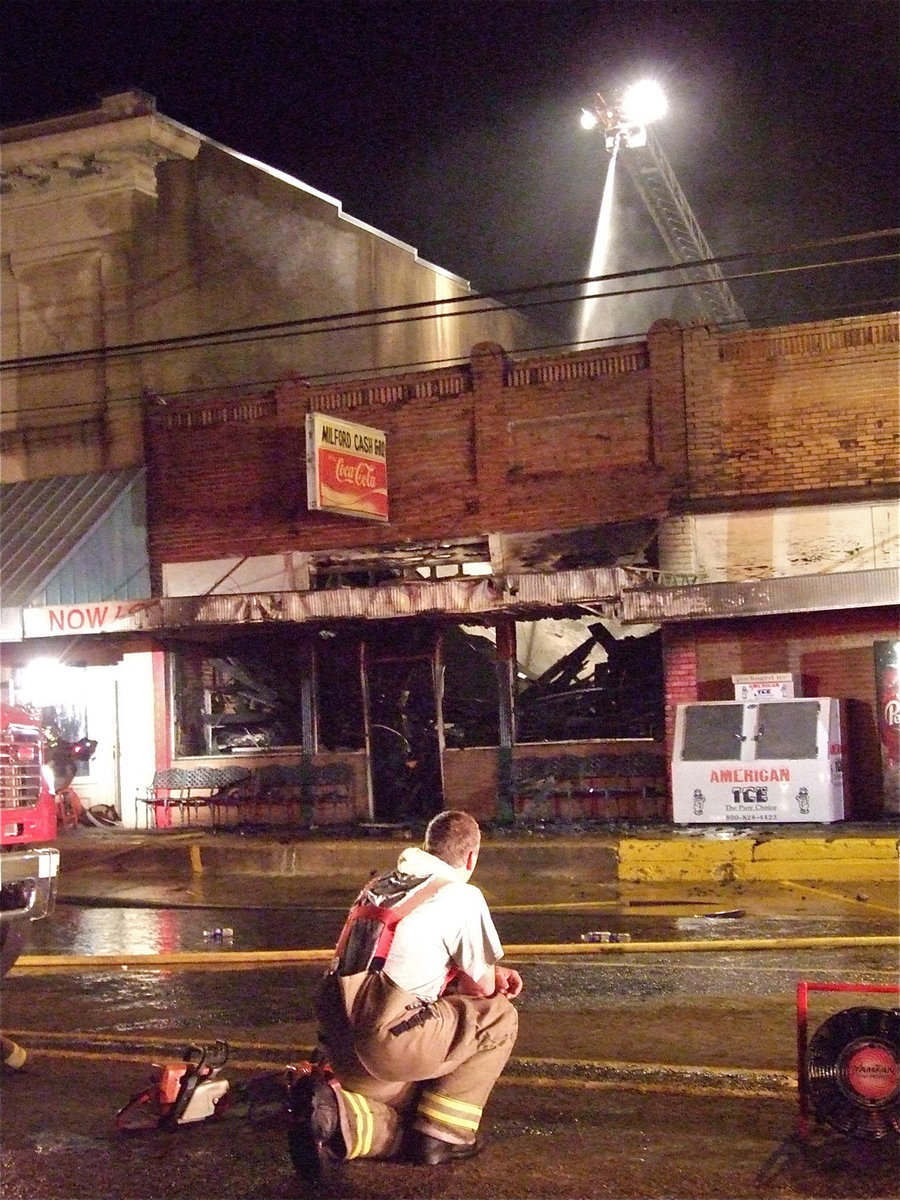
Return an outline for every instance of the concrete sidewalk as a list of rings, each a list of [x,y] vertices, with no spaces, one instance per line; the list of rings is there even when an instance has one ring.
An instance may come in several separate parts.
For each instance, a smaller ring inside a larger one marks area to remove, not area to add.
[[[887,897],[896,897],[900,867],[900,830],[896,824],[869,824],[780,827],[776,830],[723,827],[630,827],[624,830],[558,828],[485,830],[477,881],[494,904],[609,899],[640,886],[703,889],[731,884],[827,883],[845,888],[874,885]],[[247,832],[180,829],[144,831],[80,828],[58,837],[61,865],[58,896],[63,901],[142,903],[175,903],[187,884],[203,883],[202,889],[187,888],[208,903],[234,903],[236,891],[251,890],[258,904],[275,903],[282,897],[342,905],[367,875],[392,863],[403,845],[418,842],[418,833],[374,827],[345,834],[323,830]]]

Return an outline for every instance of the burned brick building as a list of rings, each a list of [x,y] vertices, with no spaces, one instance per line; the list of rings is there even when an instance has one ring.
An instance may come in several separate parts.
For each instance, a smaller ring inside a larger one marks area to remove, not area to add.
[[[145,406],[150,554],[156,603],[131,619],[131,628],[154,635],[171,761],[307,762],[342,785],[326,787],[335,819],[394,821],[424,818],[444,805],[467,806],[481,816],[665,818],[670,811],[666,782],[674,705],[686,699],[727,699],[734,672],[790,671],[803,681],[804,694],[838,696],[850,703],[854,812],[883,812],[878,755],[874,646],[897,637],[897,323],[888,315],[736,333],[658,322],[643,342],[555,356],[511,357],[496,343],[479,343],[461,366],[318,388],[287,380],[260,394],[150,398]],[[315,412],[382,431],[386,443],[388,519],[336,515],[309,507],[307,419]]]

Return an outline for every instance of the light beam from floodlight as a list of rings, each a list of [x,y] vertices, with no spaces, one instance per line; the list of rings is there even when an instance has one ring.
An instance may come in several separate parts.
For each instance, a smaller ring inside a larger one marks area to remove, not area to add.
[[[667,111],[667,101],[660,85],[652,80],[642,80],[628,87],[622,95],[620,110],[625,121],[641,125],[646,125],[660,119]]]

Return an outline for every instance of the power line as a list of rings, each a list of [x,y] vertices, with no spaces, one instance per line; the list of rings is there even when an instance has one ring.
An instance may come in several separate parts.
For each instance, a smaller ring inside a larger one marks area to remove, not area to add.
[[[523,299],[529,296],[625,280],[690,271],[708,266],[750,261],[877,240],[900,235],[898,228],[844,236],[762,251],[744,252],[703,260],[672,264],[505,289],[459,297],[452,297],[267,323],[172,337],[0,360],[0,370],[43,368],[104,359],[196,349],[288,337],[318,335],[354,330],[363,331],[390,325],[429,320],[446,315],[458,317],[499,311],[497,300],[523,297],[518,303],[503,307],[525,309],[577,303],[593,297],[580,294],[540,300]],[[754,279],[792,272],[829,269],[844,266],[861,266],[896,260],[900,255],[894,253],[743,272],[722,277],[730,281]],[[613,298],[697,286],[704,281],[695,279],[596,293],[599,298]],[[441,310],[449,305],[481,305],[488,304],[446,314]],[[414,312],[414,316],[395,316]]]
[[[199,397],[206,394],[248,393],[252,390],[275,386],[286,381],[285,374],[272,377],[258,377],[169,391],[158,395],[145,391],[115,398],[107,397],[100,401],[87,401],[71,404],[39,405],[16,408],[14,414],[66,412],[71,415],[80,411],[95,417],[97,411],[134,405],[150,397],[161,401],[188,396]],[[463,359],[458,355],[452,357],[385,364],[375,367],[357,367],[343,371],[305,372],[302,379],[311,386],[371,378],[375,372],[379,376],[409,371],[435,369],[459,364]],[[576,351],[584,345],[595,346],[603,342],[614,344],[628,344],[646,339],[646,328],[634,331],[590,339],[584,343],[567,339],[519,348],[515,353],[520,355],[539,353]],[[848,307],[864,312],[892,311],[900,305],[900,295],[890,294],[852,305],[841,304],[841,313],[835,314],[833,305],[808,310],[808,319],[820,319],[845,315]],[[781,318],[758,322],[757,328],[764,328],[769,324],[783,324]],[[70,424],[80,423],[77,417]]]
[[[197,346],[235,346],[263,340],[269,341],[388,327],[433,320],[438,313],[420,313],[415,315],[393,317],[365,323],[332,324],[325,329],[278,328],[264,334],[253,332],[245,335],[240,330],[227,338],[205,342]],[[564,304],[580,303],[587,299],[608,300],[665,291],[697,287],[697,280],[687,280],[627,289],[608,290],[572,297],[525,301],[514,306],[516,311],[552,307]],[[900,252],[846,260],[768,269],[762,271],[735,273],[721,277],[725,281],[743,281],[845,266],[863,266],[900,260]],[[485,314],[497,311],[497,305],[489,304],[484,307],[471,309],[464,313],[450,314],[459,317]],[[605,282],[619,276],[595,277],[594,282]],[[158,347],[154,352],[165,352],[170,349],[184,348],[183,347]]]
[[[331,383],[343,383],[411,371],[434,370],[460,364],[463,360],[459,355],[437,359],[423,359],[386,364],[376,367],[357,367],[342,371],[312,372],[304,373],[303,380],[313,386]],[[250,393],[261,388],[272,388],[287,381],[282,373],[273,377],[261,377],[169,391],[162,394],[149,393],[150,397],[162,402],[187,396],[198,397],[208,394],[216,395]],[[514,352],[521,355],[571,351],[605,342],[612,344],[626,344],[646,340],[646,327],[629,333],[621,333],[590,339],[584,343],[567,339],[523,347]],[[15,409],[15,414],[66,412],[71,414],[80,409],[94,415],[98,408],[108,409],[134,405],[147,399],[149,394],[145,391],[114,398],[105,397],[102,401],[86,401],[75,404],[39,405]],[[847,308],[855,308],[864,313],[894,311],[900,304],[900,295],[895,293],[888,296],[879,296],[853,305],[841,304],[841,313],[835,314],[833,305],[808,309],[806,319],[827,319],[846,314]],[[768,324],[784,324],[780,318],[757,322],[756,328],[766,328]]]

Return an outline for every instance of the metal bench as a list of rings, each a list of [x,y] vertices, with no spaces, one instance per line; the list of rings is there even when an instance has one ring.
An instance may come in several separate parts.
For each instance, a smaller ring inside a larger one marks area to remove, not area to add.
[[[643,815],[646,808],[654,809],[653,800],[666,796],[663,758],[641,751],[625,754],[600,754],[584,758],[572,755],[522,758],[513,765],[514,815],[521,819],[579,817],[595,819],[613,819]]]
[[[211,812],[212,825],[219,826],[223,824],[222,817],[224,812],[232,808],[238,813],[253,800],[255,786],[253,772],[248,768],[235,765],[218,768],[206,768],[215,779],[215,785],[209,797],[208,802]]]
[[[339,761],[318,763],[308,760],[294,764],[267,764],[255,770],[252,795],[248,796],[248,807],[255,820],[262,822],[277,818],[279,824],[309,825],[348,822],[353,818],[353,772],[350,765]]]
[[[354,779],[353,770],[349,763],[338,761],[332,761],[313,766],[311,779],[312,791],[311,802],[314,818],[318,807],[322,816],[331,816],[331,822],[325,821],[321,823],[350,823],[353,819],[353,789]]]
[[[198,766],[189,768],[171,767],[156,771],[150,786],[137,796],[138,803],[146,805],[146,827],[151,828],[151,821],[157,829],[173,826],[173,810],[177,810],[180,824],[187,825],[197,818],[201,808],[210,808],[212,823],[217,824],[224,806],[241,802],[245,794],[243,789],[252,776],[249,769],[236,766],[218,768]]]

